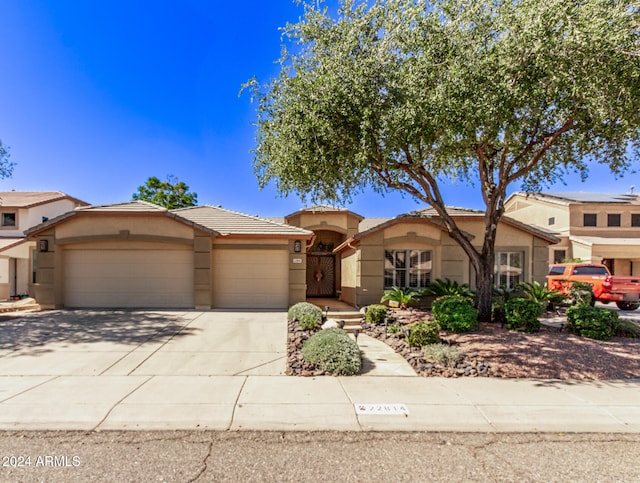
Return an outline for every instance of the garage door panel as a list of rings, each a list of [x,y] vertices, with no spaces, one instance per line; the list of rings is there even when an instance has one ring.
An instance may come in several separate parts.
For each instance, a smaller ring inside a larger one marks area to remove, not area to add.
[[[137,307],[162,308],[193,308],[193,252],[187,249],[159,250],[140,249],[136,250],[79,250],[70,249],[65,251],[65,305],[69,307],[114,307],[133,308]]]
[[[221,308],[286,308],[288,304],[288,252],[284,250],[269,250],[213,249],[214,298],[214,306]]]

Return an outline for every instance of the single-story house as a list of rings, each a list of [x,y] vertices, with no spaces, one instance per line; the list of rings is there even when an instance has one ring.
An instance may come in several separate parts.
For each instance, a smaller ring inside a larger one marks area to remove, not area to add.
[[[101,206],[81,207],[45,222],[27,231],[28,237],[36,242],[38,263],[34,276],[35,297],[42,308],[77,307],[158,308],[284,308],[306,298],[306,268],[304,250],[315,235],[311,231],[211,206],[169,210],[140,200]]]
[[[307,296],[339,296],[341,300],[358,307],[379,302],[385,290],[395,286],[418,289],[424,288],[432,281],[446,278],[475,287],[475,277],[472,265],[463,250],[448,234],[435,210],[428,208],[401,215],[391,219],[366,219],[350,211],[318,205],[286,216],[285,222],[313,231],[317,236],[307,255]],[[548,247],[560,240],[546,230],[532,227],[508,217],[503,217],[497,229],[495,279],[497,287],[510,289],[521,282],[544,281],[548,270]],[[477,241],[480,249],[484,233],[484,212],[460,208],[449,208],[449,212],[468,237]]]
[[[448,235],[435,211],[427,208],[389,219],[365,218],[349,210],[324,206],[303,209],[278,220],[255,217],[212,206],[204,206],[170,210],[146,202],[132,201],[113,205],[79,207],[28,230],[26,235],[37,245],[37,265],[34,269],[36,299],[44,307],[193,308],[267,308],[280,309],[313,297],[336,297],[357,307],[378,302],[386,289],[396,286],[420,289],[439,277],[475,286],[473,268],[465,253]],[[558,243],[558,237],[505,216],[498,227],[496,246],[496,285],[512,289],[519,282],[536,280],[543,281],[547,272],[549,244]],[[451,207],[450,212],[468,237],[481,243],[484,229],[484,212]]]

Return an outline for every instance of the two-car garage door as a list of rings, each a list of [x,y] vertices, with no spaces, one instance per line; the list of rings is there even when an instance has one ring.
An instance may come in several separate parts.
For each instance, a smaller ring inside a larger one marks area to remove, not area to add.
[[[173,249],[65,249],[65,306],[70,307],[164,308],[194,308],[194,256],[191,247],[177,246]]]
[[[176,245],[165,249],[151,249],[147,247],[118,249],[67,248],[64,253],[65,307],[158,308],[194,308],[194,253],[192,248],[181,245]],[[267,249],[239,249],[215,248],[212,252],[212,278],[213,308],[259,308],[287,308],[289,287],[288,266],[288,254],[287,250]]]

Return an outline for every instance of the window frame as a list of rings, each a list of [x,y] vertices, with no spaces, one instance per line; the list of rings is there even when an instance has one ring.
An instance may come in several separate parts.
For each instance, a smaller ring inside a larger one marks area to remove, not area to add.
[[[385,263],[383,276],[384,278],[383,283],[385,291],[394,287],[410,289],[422,289],[427,287],[431,281],[433,270],[433,250],[421,249],[384,249],[384,256]],[[420,268],[421,263],[429,263],[430,268],[426,270]],[[413,265],[413,258],[417,253],[417,262]],[[414,276],[417,283],[412,286],[412,280]],[[387,262],[391,263],[393,267],[387,267]],[[423,255],[427,256],[427,260],[423,260]],[[389,279],[391,284],[386,283]]]
[[[621,227],[622,225],[622,217],[621,213],[607,213],[607,227]],[[617,217],[617,224],[612,224],[612,218],[613,216],[615,222],[615,217]]]
[[[525,252],[520,250],[509,251],[504,250],[495,252],[494,275],[494,286],[499,289],[506,290],[513,290],[516,286],[524,281],[525,269]],[[520,274],[516,276],[512,275],[508,272],[504,275],[501,271],[501,264],[500,262],[502,254],[507,256],[506,265],[515,267],[520,269]],[[520,266],[512,265],[511,257],[516,255],[520,257]],[[501,278],[505,275],[507,278],[505,284],[501,284]],[[514,281],[511,279],[517,279]]]
[[[583,213],[583,226],[586,227],[597,227],[598,219],[598,214],[596,213]],[[593,217],[593,224],[589,223],[587,223],[587,217]]]
[[[18,226],[18,215],[16,211],[1,211],[0,214],[0,228],[5,229],[16,229]],[[13,224],[7,224],[6,225],[5,220],[8,214],[13,216]]]
[[[640,227],[640,213],[631,213],[631,226],[634,227]]]

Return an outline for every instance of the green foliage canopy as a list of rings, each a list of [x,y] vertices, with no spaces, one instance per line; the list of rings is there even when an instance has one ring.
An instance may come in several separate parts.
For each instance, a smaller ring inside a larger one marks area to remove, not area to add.
[[[262,185],[274,180],[283,195],[294,191],[315,201],[345,201],[367,183],[379,189],[399,188],[426,202],[439,201],[438,178],[460,179],[480,184],[485,197],[498,190],[503,198],[507,184],[522,178],[526,187],[534,189],[573,170],[587,175],[589,158],[608,164],[616,173],[628,167],[630,142],[638,154],[640,115],[640,48],[638,3],[633,1],[493,0],[464,1],[460,0],[382,0],[374,1],[343,1],[337,18],[331,18],[327,9],[306,5],[303,20],[286,26],[285,33],[293,48],[284,47],[280,75],[264,85],[253,83],[259,102],[255,168]]]
[[[148,178],[145,184],[138,187],[138,191],[132,195],[132,199],[135,200],[145,201],[171,209],[183,208],[197,205],[197,193],[189,193],[189,186],[172,176],[168,176],[167,181],[162,181],[158,178],[153,176]]]
[[[479,305],[485,319],[490,310],[496,232],[510,184],[518,180],[526,190],[537,190],[573,171],[586,177],[591,160],[608,165],[614,173],[623,173],[640,153],[640,6],[633,0],[567,2],[563,0],[343,0],[335,17],[321,2],[307,3],[300,22],[286,25],[280,74],[263,85],[254,79],[248,83],[259,103],[254,167],[261,186],[274,182],[283,196],[295,192],[314,202],[344,203],[367,185],[379,191],[400,190],[434,207],[452,238],[460,244],[476,269]],[[484,239],[481,247],[471,242],[449,214],[439,186],[446,180],[457,180],[478,186],[486,206]]]

